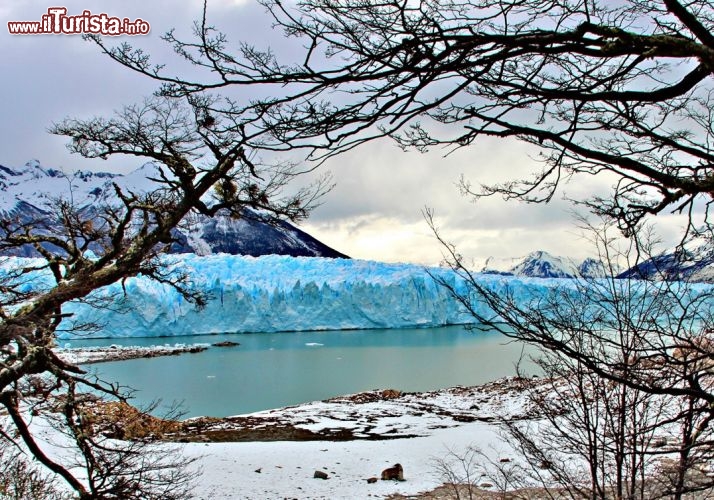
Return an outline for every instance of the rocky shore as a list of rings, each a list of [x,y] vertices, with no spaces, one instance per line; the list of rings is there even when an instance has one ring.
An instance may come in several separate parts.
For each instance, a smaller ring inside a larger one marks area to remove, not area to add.
[[[142,358],[150,358],[162,356],[171,356],[189,353],[197,353],[205,351],[210,346],[207,344],[196,344],[190,345],[180,344],[176,344],[172,346],[167,345],[161,346],[136,346],[122,347],[114,345],[106,347],[68,348],[56,348],[55,353],[62,359],[67,362],[75,364],[86,364]]]

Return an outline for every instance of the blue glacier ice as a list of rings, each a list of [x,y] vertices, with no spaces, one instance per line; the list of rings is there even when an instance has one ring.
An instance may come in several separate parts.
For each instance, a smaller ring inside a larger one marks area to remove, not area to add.
[[[82,333],[80,337],[148,337],[239,332],[260,332],[382,328],[428,327],[471,323],[475,320],[431,275],[444,279],[458,290],[465,290],[464,284],[457,275],[447,268],[429,268],[408,264],[391,264],[360,260],[275,256],[252,257],[222,254],[207,256],[183,254],[163,256],[165,264],[190,275],[193,286],[209,295],[208,305],[200,310],[188,302],[172,287],[140,276],[104,288],[91,295],[95,299],[110,299],[111,308],[100,308],[81,303],[68,304],[64,311],[73,315],[61,324],[60,339],[76,338],[72,331],[73,325],[92,323],[102,325],[99,330],[90,334]],[[526,278],[482,274],[478,280],[494,291],[507,288],[515,297],[526,301],[563,280]],[[17,264],[21,259],[9,258],[2,264],[6,269]],[[46,276],[33,281],[32,286],[36,288],[47,282]]]

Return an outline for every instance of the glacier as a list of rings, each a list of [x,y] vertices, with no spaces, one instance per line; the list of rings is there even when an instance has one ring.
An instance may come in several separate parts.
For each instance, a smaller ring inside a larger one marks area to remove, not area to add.
[[[69,303],[63,311],[73,315],[64,320],[58,333],[59,339],[134,337],[160,337],[204,334],[386,328],[430,327],[473,323],[474,319],[432,276],[445,280],[460,292],[467,291],[464,282],[450,269],[349,259],[280,256],[274,255],[255,257],[223,254],[217,255],[174,254],[161,257],[166,267],[190,275],[193,287],[209,295],[207,306],[200,310],[186,300],[173,288],[139,275],[93,292],[92,303]],[[550,287],[563,284],[563,280],[527,278],[483,274],[478,276],[484,285],[494,290],[502,289],[525,301]],[[26,265],[33,259],[4,258],[1,268]],[[49,275],[37,277],[25,286],[37,289],[49,285]],[[91,323],[101,326],[97,331],[73,332],[76,326]],[[107,301],[110,307],[92,307],[102,300]],[[484,305],[482,313],[489,314]]]

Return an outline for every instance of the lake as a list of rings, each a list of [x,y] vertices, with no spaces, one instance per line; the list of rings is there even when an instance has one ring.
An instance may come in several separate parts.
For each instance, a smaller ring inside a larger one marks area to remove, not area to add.
[[[515,366],[523,351],[523,344],[512,342],[496,332],[469,331],[459,325],[445,328],[232,334],[190,337],[113,339],[68,342],[71,347],[106,345],[154,345],[164,343],[212,343],[227,340],[241,343],[235,347],[212,347],[202,353],[95,364],[86,366],[105,380],[114,381],[137,390],[133,404],[141,406],[159,398],[166,404],[181,401],[187,417],[205,415],[220,417],[280,407],[373,389],[397,389],[403,391],[425,391],[460,385],[474,385],[515,374]]]

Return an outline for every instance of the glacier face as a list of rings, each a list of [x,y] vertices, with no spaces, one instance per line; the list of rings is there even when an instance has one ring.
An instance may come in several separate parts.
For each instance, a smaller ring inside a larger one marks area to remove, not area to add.
[[[224,333],[424,327],[471,323],[475,321],[434,277],[447,283],[461,294],[465,294],[469,289],[462,279],[449,269],[345,259],[293,257],[272,255],[259,257],[227,255],[197,256],[193,254],[173,254],[162,257],[165,268],[191,276],[192,286],[208,295],[208,305],[200,310],[185,300],[174,288],[140,276],[94,291],[88,303],[69,303],[62,311],[73,315],[63,321],[57,334],[60,339],[115,337],[156,337]],[[525,306],[535,303],[556,289],[583,293],[572,279],[542,278],[526,278],[483,273],[474,275],[480,285],[502,296],[507,293],[516,303]],[[20,275],[22,291],[38,291],[52,287],[50,274],[46,271]],[[12,271],[42,264],[40,259],[9,257],[0,259],[0,280],[7,278]],[[646,281],[617,280],[622,289],[619,293],[647,293],[658,288]],[[493,314],[485,305],[473,301],[477,313],[487,317]],[[692,293],[712,293],[710,285],[693,285]],[[89,324],[100,325],[99,329],[88,333],[75,327]]]
[[[200,256],[183,254],[164,256],[165,263],[189,274],[195,287],[211,296],[207,306],[199,311],[172,288],[140,276],[102,289],[93,294],[94,299],[111,299],[111,308],[97,308],[81,303],[68,304],[64,311],[74,314],[62,323],[58,337],[62,339],[78,338],[72,332],[73,325],[92,323],[101,325],[101,329],[90,334],[82,333],[78,337],[150,337],[239,332],[260,332],[384,328],[427,327],[470,323],[474,320],[429,273],[445,280],[461,291],[465,289],[462,281],[450,270],[441,268],[426,268],[408,264],[390,264],[359,260],[278,256],[251,257],[227,255]],[[507,287],[511,293],[526,300],[546,288],[563,281],[482,275],[484,284],[494,289]]]

